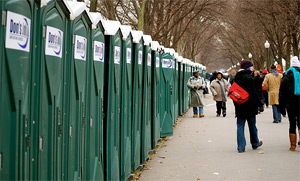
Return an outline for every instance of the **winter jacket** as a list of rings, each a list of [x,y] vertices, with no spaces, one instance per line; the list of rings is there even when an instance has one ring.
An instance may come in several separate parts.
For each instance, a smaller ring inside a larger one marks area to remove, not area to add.
[[[268,92],[269,98],[269,104],[272,105],[279,105],[279,90],[281,82],[282,76],[282,74],[280,74],[277,76],[272,73],[269,73],[265,78],[263,84],[265,88]]]
[[[210,89],[212,93],[215,92],[218,94],[214,95],[214,100],[217,101],[223,101],[222,94],[220,85],[221,85],[223,88],[225,95],[226,98],[226,93],[228,90],[228,83],[225,79],[221,79],[220,82],[220,83],[219,85],[218,80],[219,79],[215,79],[214,82],[213,80],[210,86]],[[224,101],[225,103],[226,101],[226,100]]]
[[[295,84],[294,79],[294,75],[292,71],[289,71],[283,78],[280,86],[279,101],[280,109],[282,113],[286,107],[288,111],[291,111],[299,114],[300,110],[300,96],[294,94]],[[296,68],[297,71],[300,72],[300,68]]]
[[[234,78],[235,79],[236,74],[232,74],[230,77],[230,83],[231,85],[235,82]]]
[[[254,77],[254,82],[257,93],[260,100],[264,99],[263,98],[262,84],[264,80],[265,79],[259,76],[255,76],[257,77]]]
[[[262,103],[257,94],[257,92],[255,88],[254,79],[251,75],[251,71],[243,70],[242,70],[238,72],[235,78],[235,83],[236,83],[246,91],[249,93],[249,100],[244,103],[240,105],[234,103],[235,107],[235,115],[245,119],[258,114],[258,107],[262,106]]]
[[[204,79],[199,76],[197,77],[193,76],[191,77],[190,77],[187,84],[188,88],[190,88],[191,92],[191,107],[203,107],[205,106],[204,102],[203,89],[204,89],[206,84],[205,83]],[[199,87],[195,88],[196,84]]]

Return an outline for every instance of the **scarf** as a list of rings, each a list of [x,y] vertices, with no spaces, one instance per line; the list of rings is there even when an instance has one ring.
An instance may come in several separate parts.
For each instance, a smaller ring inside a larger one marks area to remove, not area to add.
[[[276,76],[280,75],[279,74],[277,70],[276,69],[272,69],[274,70],[270,70],[272,71],[270,72]]]
[[[223,79],[222,80],[222,81],[224,85],[224,87],[222,85],[220,81],[221,80],[217,80],[217,82],[220,86],[221,88],[222,98],[222,102],[226,102],[227,98],[226,100],[226,96],[224,90],[225,88],[226,93],[227,91],[225,87],[225,83]]]
[[[294,75],[294,81],[295,85],[294,86],[295,90],[294,91],[294,95],[300,95],[300,72],[297,71],[295,67],[292,67],[288,69],[285,74],[288,75],[286,74],[290,71],[292,71]]]

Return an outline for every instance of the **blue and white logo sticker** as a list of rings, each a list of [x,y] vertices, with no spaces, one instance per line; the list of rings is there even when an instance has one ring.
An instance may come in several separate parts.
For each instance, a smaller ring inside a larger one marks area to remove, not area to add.
[[[142,64],[142,51],[139,51],[138,54],[138,64]]]
[[[31,20],[28,18],[22,15],[8,11],[7,12],[7,20],[6,33],[5,48],[19,50],[27,52],[29,52],[30,46],[30,32]]]
[[[126,62],[130,64],[131,62],[131,58],[132,56],[131,52],[131,48],[127,48],[126,51]]]
[[[151,66],[151,55],[152,54],[148,53],[147,60],[147,65],[150,66]]]
[[[94,61],[104,62],[104,58],[105,50],[104,43],[98,41],[94,41]]]
[[[78,35],[76,35],[75,38],[75,52],[74,50],[75,56],[74,54],[75,59],[77,59],[81,60],[86,61],[86,54],[87,40],[86,38]]]
[[[120,47],[116,46],[114,48],[114,63],[116,64],[120,64]]]
[[[159,59],[159,57],[156,57],[156,68],[159,68],[160,64]]]
[[[172,59],[163,59],[162,62],[162,67],[165,68],[173,68],[173,63]]]
[[[63,36],[63,32],[60,30],[56,28],[49,26],[47,26],[46,40],[45,45],[45,53],[46,55],[55,56],[61,58],[62,58],[62,54]]]

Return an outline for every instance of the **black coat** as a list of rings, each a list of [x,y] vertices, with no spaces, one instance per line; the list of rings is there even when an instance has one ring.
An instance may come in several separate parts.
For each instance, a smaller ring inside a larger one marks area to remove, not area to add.
[[[260,100],[264,99],[263,98],[262,84],[264,80],[264,78],[259,76],[255,76],[257,77],[254,77],[254,82],[257,93]]]
[[[295,85],[293,72],[291,71],[289,71],[286,76],[283,77],[280,88],[279,95],[279,103],[281,112],[283,113],[283,112],[286,107],[288,111],[292,111],[294,113],[298,113],[299,115],[300,109],[300,96],[298,95],[294,95],[294,87]],[[296,70],[300,72],[300,68],[296,68]]]
[[[258,114],[258,107],[262,106],[262,103],[258,96],[255,88],[254,79],[251,75],[251,72],[249,71],[239,71],[236,76],[235,79],[235,83],[236,83],[246,91],[249,93],[249,97],[248,101],[240,105],[234,103],[235,107],[235,115],[245,119]]]

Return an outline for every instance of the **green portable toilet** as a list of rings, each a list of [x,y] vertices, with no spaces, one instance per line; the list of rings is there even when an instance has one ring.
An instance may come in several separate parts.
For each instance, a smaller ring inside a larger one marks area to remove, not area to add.
[[[184,105],[183,109],[185,113],[188,109],[188,90],[187,83],[190,76],[189,75],[188,59],[184,59],[184,74],[183,72],[184,76],[183,86],[184,88],[183,95]]]
[[[84,179],[89,180],[104,180],[104,148],[103,144],[104,140],[103,119],[103,111],[104,75],[105,48],[104,28],[101,22],[102,16],[98,13],[90,12],[93,24],[92,23],[91,38],[90,55],[90,59],[88,63],[88,81],[90,89],[88,95],[89,106],[86,142],[86,149],[90,151],[86,151],[86,165],[84,165]]]
[[[70,13],[70,23],[68,23],[68,33],[69,37],[68,42],[68,51],[66,68],[65,95],[66,95],[65,99],[67,105],[66,116],[64,116],[65,124],[68,124],[66,133],[67,137],[66,145],[67,147],[67,164],[65,165],[67,169],[67,180],[85,179],[85,174],[86,156],[89,151],[87,147],[87,127],[89,126],[88,113],[89,108],[88,95],[89,90],[88,75],[88,70],[90,59],[90,49],[91,43],[90,36],[92,20],[87,12],[85,3],[79,2],[63,1]]]
[[[66,167],[63,165],[66,164],[66,147],[64,142],[66,135],[62,135],[64,134],[68,126],[64,121],[63,116],[65,111],[64,97],[66,96],[64,90],[64,81],[66,81],[64,76],[67,60],[67,56],[65,52],[67,52],[68,34],[68,29],[67,25],[69,12],[64,4],[54,0],[48,2],[48,4],[41,2],[42,6],[38,12],[35,23],[34,34],[36,38],[35,42],[34,57],[33,56],[34,66],[32,67],[34,80],[33,81],[36,85],[33,90],[32,95],[34,94],[32,110],[32,120],[36,120],[36,134],[34,136],[35,141],[33,143],[38,143],[38,149],[35,150],[38,156],[37,160],[37,169],[32,170],[36,172],[34,180],[59,180],[66,179]]]
[[[151,57],[151,49],[150,44],[152,40],[151,36],[149,35],[143,35],[142,38],[144,43],[143,50],[143,61],[142,92],[142,119],[141,150],[141,162],[143,162],[149,159],[149,153],[151,150],[151,66],[152,62]]]
[[[179,57],[178,53],[175,52],[174,55],[175,66],[175,70],[174,85],[175,85],[174,92],[175,95],[173,96],[175,97],[174,102],[174,118],[175,124],[177,123],[178,113],[178,106],[179,102],[178,98],[179,99],[178,95],[179,89],[179,81],[178,83],[179,75],[179,68],[178,57]]]
[[[117,21],[101,20],[105,30],[105,55],[106,53],[105,62],[105,68],[104,72],[105,76],[104,93],[104,117],[105,147],[105,163],[106,165],[105,180],[120,180],[120,134],[121,130],[120,119],[120,105],[121,101],[120,97],[121,91],[121,53],[122,37],[120,29],[120,23]]]
[[[131,173],[131,153],[132,148],[131,146],[132,142],[131,133],[132,129],[131,125],[132,117],[131,112],[132,114],[132,63],[133,55],[132,51],[133,47],[133,42],[132,44],[133,38],[131,32],[131,27],[126,25],[121,25],[120,27],[122,36],[121,63],[121,120],[120,118],[121,126],[121,146],[120,169],[120,175],[121,180],[126,180],[131,177],[131,178],[135,178]]]
[[[0,56],[0,76],[1,80],[0,87],[0,170],[0,180],[30,180],[34,178],[31,168],[35,168],[37,156],[31,151],[35,149],[33,146],[33,134],[32,130],[35,126],[35,121],[30,121],[30,99],[31,89],[34,83],[31,81],[32,53],[34,46],[33,40],[34,38],[33,33],[34,15],[37,11],[39,7],[35,4],[33,0],[25,1],[13,1],[1,0],[1,5],[2,23],[0,29],[1,38],[0,43],[1,51]]]
[[[142,103],[142,77],[143,49],[143,42],[142,38],[143,32],[139,31],[132,31],[133,41],[133,54],[134,56],[132,64],[133,73],[132,80],[133,84],[131,85],[133,86],[132,91],[132,148],[132,171],[142,169],[143,167],[141,164],[141,127],[142,111],[141,107]]]
[[[173,118],[174,120],[173,113],[173,99],[172,101],[173,96],[173,92],[174,86],[173,88],[174,76],[174,60],[173,56],[169,53],[165,53],[161,55],[162,63],[160,77],[160,87],[162,96],[161,97],[161,106],[160,113],[161,121],[160,119],[161,125],[160,123],[161,129],[161,137],[172,136],[173,134]],[[164,50],[167,52],[170,50],[166,49]]]
[[[156,41],[152,41],[151,43],[152,57],[151,55],[152,61],[152,68],[151,73],[152,71],[151,80],[151,87],[152,85],[151,92],[151,98],[152,96],[151,103],[151,143],[153,151],[160,139],[160,116],[159,112],[160,104],[160,88],[159,83],[160,85],[159,74],[161,61],[160,60],[159,47],[159,43]]]
[[[178,85],[178,95],[177,93],[178,97],[178,116],[182,116],[183,115],[182,106],[182,101],[183,103],[182,99],[183,83],[182,79],[183,77],[183,71],[182,56],[178,56],[177,58],[178,74],[177,78],[178,80],[177,79]]]

